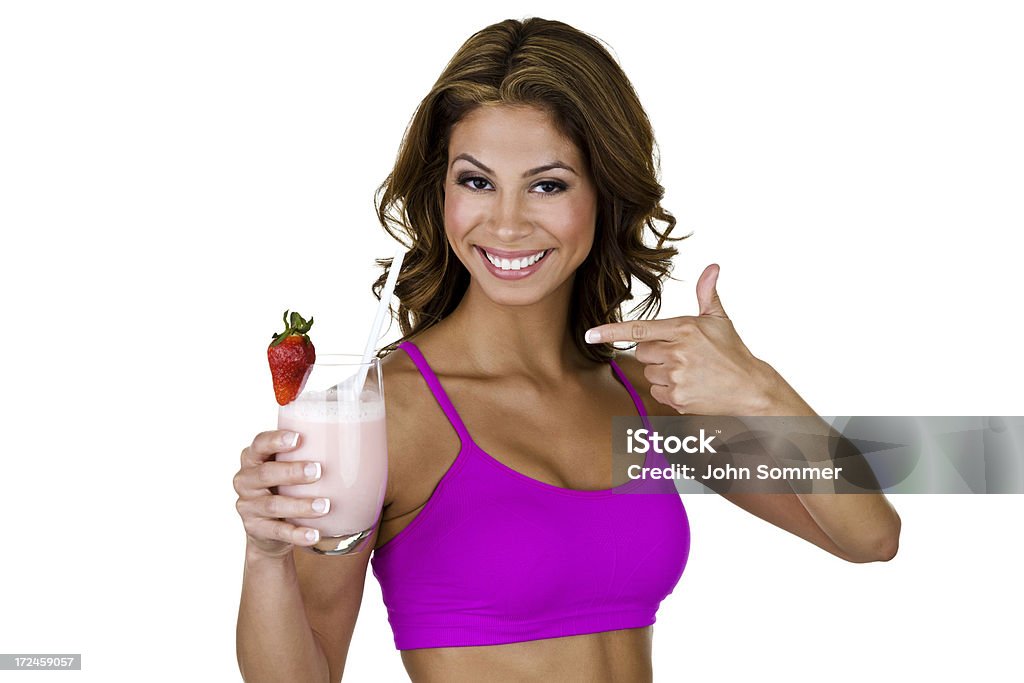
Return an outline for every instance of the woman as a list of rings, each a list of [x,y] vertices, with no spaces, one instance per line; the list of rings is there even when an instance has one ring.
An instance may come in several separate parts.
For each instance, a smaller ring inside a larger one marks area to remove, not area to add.
[[[410,124],[394,170],[380,190],[379,216],[390,233],[412,243],[396,289],[404,341],[387,349],[383,362],[388,408],[389,481],[381,523],[372,537],[374,565],[405,667],[413,681],[549,680],[651,680],[651,626],[657,606],[678,582],[689,550],[689,529],[679,496],[610,495],[630,487],[612,477],[610,418],[629,415],[814,415],[772,367],[752,356],[736,334],[715,291],[718,266],[709,266],[697,285],[701,316],[623,324],[620,309],[635,277],[651,291],[639,307],[642,316],[658,313],[662,281],[677,250],[667,245],[676,220],[661,207],[651,126],[625,74],[596,40],[560,22],[530,19],[497,23],[472,36],[450,62]],[[313,500],[275,496],[274,486],[311,481],[316,469],[272,460],[295,445],[297,436],[268,430],[244,450],[235,485],[248,543],[238,626],[238,657],[246,681],[339,681],[359,608],[370,552],[342,558],[321,557],[297,549],[313,543],[306,531],[281,519],[318,516]],[[733,502],[847,560],[888,560],[898,546],[899,518],[881,495],[800,497],[794,495],[732,495]],[[614,351],[613,341],[638,341],[635,356]],[[656,247],[645,245],[645,231],[655,233]]]

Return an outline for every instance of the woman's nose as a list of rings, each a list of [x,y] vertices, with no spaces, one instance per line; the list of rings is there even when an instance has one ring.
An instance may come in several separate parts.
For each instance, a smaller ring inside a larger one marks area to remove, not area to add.
[[[492,207],[494,211],[490,223],[491,231],[498,240],[507,243],[517,243],[532,232],[533,228],[530,218],[527,214],[521,198],[512,193],[505,193],[504,196],[500,196]]]

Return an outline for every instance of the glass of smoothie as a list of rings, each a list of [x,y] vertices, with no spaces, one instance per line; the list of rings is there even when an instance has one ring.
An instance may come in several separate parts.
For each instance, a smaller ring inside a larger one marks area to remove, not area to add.
[[[383,385],[379,358],[373,358],[364,363],[360,355],[340,354],[317,354],[316,360],[302,390],[295,400],[279,408],[277,428],[300,433],[297,449],[276,455],[277,461],[308,461],[321,463],[322,477],[314,483],[278,487],[278,494],[302,498],[326,497],[331,501],[328,513],[318,518],[287,519],[291,523],[320,530],[320,540],[310,550],[323,555],[343,555],[360,552],[379,521],[387,479],[387,449]]]

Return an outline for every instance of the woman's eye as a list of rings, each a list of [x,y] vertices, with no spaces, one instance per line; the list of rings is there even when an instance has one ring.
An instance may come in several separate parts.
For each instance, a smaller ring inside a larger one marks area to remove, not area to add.
[[[459,184],[467,186],[470,189],[476,191],[482,191],[487,189],[487,186],[490,182],[483,178],[474,176],[469,176],[467,177],[463,177],[459,179]]]
[[[477,192],[482,192],[490,189],[490,181],[478,176],[465,176],[458,179],[459,184],[465,186],[472,191]],[[566,187],[563,183],[554,181],[542,181],[533,186],[536,194],[550,195],[557,194],[566,189]]]
[[[562,183],[551,181],[544,181],[534,186],[537,188],[543,188],[543,191],[539,194],[556,194],[566,188]]]

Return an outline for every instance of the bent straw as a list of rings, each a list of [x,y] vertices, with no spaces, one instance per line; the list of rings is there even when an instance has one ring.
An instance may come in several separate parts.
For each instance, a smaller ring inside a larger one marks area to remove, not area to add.
[[[405,254],[404,248],[400,243],[396,248],[394,254],[382,292],[371,331],[365,347],[361,365],[353,386],[354,398],[358,400],[368,369],[368,364],[374,355],[385,317],[389,313],[390,302],[394,292],[399,274]]]

